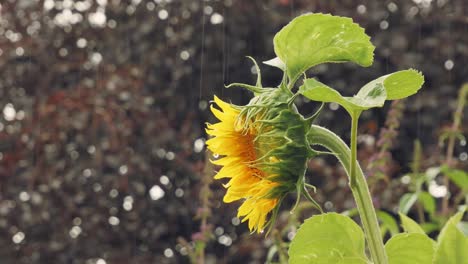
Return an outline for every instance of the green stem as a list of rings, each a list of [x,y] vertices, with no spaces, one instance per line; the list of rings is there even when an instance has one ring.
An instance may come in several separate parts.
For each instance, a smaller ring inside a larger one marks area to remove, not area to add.
[[[386,264],[388,263],[378,223],[376,214],[369,191],[365,177],[357,161],[355,165],[355,185],[350,185],[354,197],[356,202],[369,247],[371,257],[375,264]],[[335,134],[329,130],[319,126],[313,125],[308,135],[309,143],[316,145],[321,145],[333,152],[345,169],[351,181],[351,152],[347,145]]]
[[[351,139],[350,143],[351,149],[351,160],[356,162],[351,162],[349,171],[350,183],[351,188],[352,188],[357,185],[356,184],[356,174],[357,154],[357,133],[358,123],[359,117],[361,112],[359,111],[357,112],[353,112],[351,115],[352,120],[351,131]]]
[[[274,239],[277,249],[277,251],[279,259],[279,263],[284,264],[288,263],[287,258],[287,252],[285,252],[285,248],[283,244],[283,240],[279,231],[275,229],[274,232]]]

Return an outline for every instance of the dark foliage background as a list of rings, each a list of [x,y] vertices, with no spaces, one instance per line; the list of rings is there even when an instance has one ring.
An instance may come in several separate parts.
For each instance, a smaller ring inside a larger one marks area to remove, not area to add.
[[[276,32],[296,15],[306,12],[320,12],[351,17],[366,29],[376,47],[375,62],[372,67],[363,69],[351,64],[320,65],[310,72],[348,96],[371,79],[399,69],[414,68],[422,71],[426,77],[425,89],[408,100],[398,139],[392,150],[395,168],[390,176],[398,176],[408,171],[413,141],[417,137],[423,141],[426,168],[442,158],[436,139],[443,128],[451,124],[457,90],[468,77],[468,29],[467,2],[463,0],[364,1],[246,0],[129,0],[65,1],[43,0],[5,0],[1,2],[0,25],[0,186],[0,263],[188,263],[187,248],[179,243],[178,236],[188,240],[198,231],[200,222],[195,216],[200,205],[199,194],[205,161],[204,138],[204,123],[212,119],[207,107],[214,93],[235,103],[245,103],[250,96],[244,91],[223,89],[223,85],[232,82],[253,82],[252,65],[244,56],[251,55],[260,62],[274,57],[272,38]],[[247,230],[235,217],[237,205],[220,204],[224,192],[220,183],[213,183],[211,200],[212,213],[208,221],[213,225],[214,237],[206,249],[208,263],[262,263],[272,239],[248,235]],[[311,163],[310,178],[320,189],[316,199],[330,210],[340,211],[354,207],[349,191],[342,191],[347,181],[335,161],[317,159]],[[379,127],[385,122],[386,109],[369,112],[363,116],[360,132],[369,140],[361,140],[361,158],[366,159],[372,154]],[[331,105],[317,121],[347,139],[348,121],[342,110]],[[391,212],[404,188],[398,185],[391,192],[375,194],[380,206]],[[263,66],[264,85],[276,86],[281,76],[277,70]],[[297,101],[305,115],[317,108],[316,104]],[[457,145],[456,157],[466,165],[466,149]]]

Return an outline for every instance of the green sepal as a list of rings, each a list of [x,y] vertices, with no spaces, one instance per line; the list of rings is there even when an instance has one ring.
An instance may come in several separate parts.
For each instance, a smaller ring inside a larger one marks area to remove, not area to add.
[[[268,180],[280,183],[277,187],[273,188],[264,198],[276,199],[284,197],[287,193],[296,191],[298,196],[297,203],[302,195],[306,195],[304,192],[304,178],[308,159],[316,155],[316,151],[312,150],[306,136],[310,128],[313,118],[306,120],[297,110],[295,106],[292,102],[295,95],[288,90],[277,88],[262,88],[262,92],[259,95],[252,98],[249,104],[245,106],[241,112],[239,120],[243,120],[243,128],[248,129],[255,127],[258,133],[254,140],[255,147],[257,150],[257,159],[251,164],[269,175]],[[316,206],[319,210],[321,206]]]
[[[277,218],[281,203],[284,198],[284,197],[285,196],[281,197],[277,205],[276,206],[273,210],[268,221],[267,222],[264,227],[267,231],[266,230],[265,236],[268,236],[273,228]]]
[[[254,93],[255,94],[261,94],[263,90],[262,89],[261,87],[256,86],[247,84],[239,83],[232,83],[230,84],[225,86],[225,88],[240,87],[248,90]]]
[[[320,213],[324,213],[323,209],[321,207],[318,202],[315,201],[310,194],[306,188],[304,184],[303,187],[302,192],[307,199],[312,203],[314,207],[320,211]]]
[[[228,85],[225,85],[225,89],[226,88],[238,87],[246,89],[254,93],[254,95],[258,96],[260,94],[264,92],[264,91],[261,80],[262,80],[261,75],[261,71],[258,64],[253,57],[249,56],[246,57],[251,60],[253,63],[257,73],[257,78],[256,83],[255,85],[251,85],[242,83],[232,83]]]
[[[256,86],[262,88],[262,86],[261,79],[262,81],[261,75],[261,71],[257,63],[253,57],[249,56],[247,56],[248,60],[249,58],[253,63],[255,67],[257,74]]]
[[[318,110],[311,116],[307,118],[306,117],[306,121],[310,121],[310,124],[312,124],[312,122],[316,119],[323,109],[325,104],[326,103],[322,102]]]

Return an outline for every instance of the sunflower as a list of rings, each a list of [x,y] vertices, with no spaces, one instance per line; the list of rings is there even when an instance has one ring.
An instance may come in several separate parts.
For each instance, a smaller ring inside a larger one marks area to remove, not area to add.
[[[211,162],[222,167],[215,175],[215,179],[227,178],[231,179],[223,186],[228,189],[222,201],[227,203],[242,200],[243,204],[238,208],[238,217],[242,218],[242,222],[248,221],[248,225],[251,232],[263,232],[264,228],[275,220],[266,220],[269,214],[275,215],[281,201],[287,193],[297,189],[297,184],[303,185],[306,160],[312,153],[305,137],[309,124],[298,113],[293,111],[288,103],[287,97],[278,89],[264,89],[261,94],[253,98],[247,106],[238,106],[227,103],[215,96],[213,101],[220,109],[211,106],[211,111],[221,121],[214,124],[208,124],[206,131],[211,137],[206,143],[209,150],[213,153],[222,157]]]

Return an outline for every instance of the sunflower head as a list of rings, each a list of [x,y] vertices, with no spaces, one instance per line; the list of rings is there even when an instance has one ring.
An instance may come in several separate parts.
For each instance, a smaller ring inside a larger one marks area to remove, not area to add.
[[[222,167],[216,175],[214,179],[225,178],[231,179],[224,185],[227,189],[223,202],[244,201],[238,211],[238,217],[241,217],[243,222],[248,221],[249,229],[253,232],[261,232],[273,223],[280,203],[287,193],[296,190],[302,190],[303,186],[307,160],[315,154],[309,146],[306,136],[312,120],[305,120],[297,111],[292,102],[294,98],[290,91],[282,88],[261,88],[246,106],[238,106],[224,102],[215,96],[214,102],[219,108],[212,105],[211,109],[214,115],[219,119],[218,123],[207,125],[207,133],[213,137],[207,141],[208,150],[222,157],[212,162]],[[269,214],[273,215],[267,220]]]

